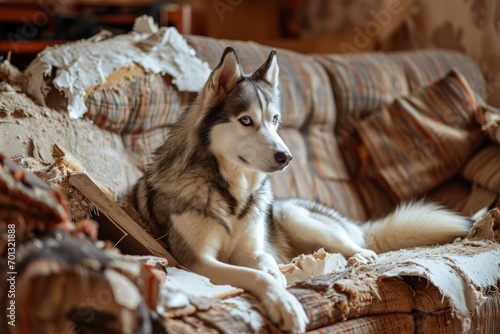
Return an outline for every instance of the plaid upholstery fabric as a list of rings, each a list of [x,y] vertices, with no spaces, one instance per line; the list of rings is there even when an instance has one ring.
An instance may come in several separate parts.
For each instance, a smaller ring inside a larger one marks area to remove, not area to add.
[[[129,151],[137,163],[137,166],[143,171],[148,163],[149,164],[155,149],[161,145],[167,136],[169,131],[169,127],[160,127],[139,133],[134,133],[123,135],[122,138],[124,145]]]
[[[443,309],[430,313],[416,312],[415,317],[415,333],[423,334],[430,333],[460,333],[462,332],[460,323],[459,323],[458,319],[454,318],[451,313],[451,309]]]
[[[405,282],[411,287],[414,292],[415,296],[415,310],[428,313],[438,310],[446,309],[450,307],[449,299],[444,299],[440,291],[426,279],[419,277],[410,277],[405,277]]]
[[[471,184],[464,178],[460,174],[446,181],[434,189],[428,194],[429,199],[433,200],[449,208],[458,212],[461,212],[466,215],[470,215],[470,212],[463,212],[462,209],[464,209],[471,194]]]
[[[93,91],[86,100],[88,111],[85,116],[99,126],[110,131],[123,134],[132,133],[138,133],[173,124],[179,115],[179,111],[195,98],[195,93],[181,92],[170,82],[170,77],[163,77],[157,74],[146,74],[137,77],[124,87],[118,90],[114,87]]]
[[[359,134],[369,153],[370,162],[367,167],[367,173],[375,177],[400,200],[406,200],[423,195],[458,172],[463,164],[482,138],[478,127],[474,130],[474,113],[477,107],[474,93],[463,76],[454,70],[449,75],[434,84],[406,97],[402,97],[372,116],[359,122]]]
[[[410,314],[399,314],[386,314],[352,319],[316,330],[307,332],[311,334],[343,334],[347,333],[358,334],[393,334],[414,333],[415,327],[413,316]]]
[[[416,312],[415,317],[415,333],[420,333],[424,334],[429,333],[462,333],[462,328],[457,318],[453,316],[451,307],[434,311],[427,312]],[[497,290],[489,294],[482,305],[476,310],[474,310],[475,315],[473,317],[471,327],[473,333],[498,333],[500,326],[500,319],[499,315],[500,305],[500,294]]]
[[[365,55],[356,55],[349,57],[337,55],[316,56],[317,61],[322,64],[329,76],[334,94],[337,111],[336,136],[349,174],[352,178],[356,178],[361,168],[362,162],[359,155],[359,139],[356,135],[356,125],[359,120],[394,100],[398,96],[406,94],[410,91],[404,72],[394,61],[383,55],[376,53]]]
[[[382,300],[376,302],[381,306],[369,313],[374,315],[346,321],[340,314],[346,310],[337,307],[348,307],[343,304],[350,300],[358,300],[369,296],[370,300],[374,299],[374,291],[368,294],[368,290],[363,289],[362,298],[356,298],[357,289],[345,292],[338,292],[338,288],[331,286],[321,293],[312,288],[306,289],[291,289],[292,293],[301,298],[307,313],[311,317],[310,307],[314,308],[312,321],[307,328],[311,330],[322,328],[311,333],[331,332],[335,333],[342,329],[362,330],[368,333],[384,333],[392,329],[397,333],[404,333],[413,328],[413,319],[410,313],[411,307],[407,306],[401,307],[404,303],[393,303],[394,298],[390,298],[387,308],[383,306]],[[260,333],[277,332],[276,328],[264,317],[258,312],[259,304],[252,296],[246,294],[240,297],[232,298],[216,304],[207,311],[198,311],[195,316],[185,316],[179,321],[172,319],[166,319],[167,328],[174,330],[176,327],[179,332],[188,333],[211,332],[216,328],[217,332],[228,333]],[[353,313],[363,307],[368,309],[376,303],[368,302],[357,304],[351,303]],[[407,288],[403,290],[398,288],[404,285],[396,285],[396,291],[391,295],[396,298],[402,294],[406,296],[412,296]],[[391,311],[399,308],[404,310],[400,313]],[[386,291],[380,297],[386,296]],[[394,305],[400,305],[395,309]],[[304,304],[307,299],[308,303]]]
[[[293,162],[287,168],[285,172],[272,174],[271,180],[276,197],[296,197],[313,199],[336,208],[345,215],[359,219],[364,219],[366,216],[362,208],[361,200],[356,189],[351,182],[332,181],[324,178],[317,174],[312,162],[310,160],[310,156],[311,144],[304,140],[304,136],[298,130],[290,128],[284,128],[279,131],[284,141],[290,149],[294,157]]]
[[[472,89],[478,97],[484,98],[486,94],[485,83],[483,75],[478,66],[468,57],[462,53],[449,50],[417,50],[419,51],[387,53],[387,56],[392,60],[400,65],[405,71],[411,92],[416,91],[444,77],[454,68],[459,70],[469,83]]]
[[[366,217],[373,218],[381,217],[389,213],[393,210],[397,203],[394,199],[390,197],[386,190],[375,180],[368,177],[360,177],[352,182],[353,186],[358,192],[363,202],[366,213]]]
[[[341,133],[345,131],[349,133],[354,131],[356,121],[363,118],[393,101],[396,97],[410,93],[404,70],[392,59],[382,54],[373,53],[348,57],[340,55],[317,56],[316,59],[323,65],[329,76],[335,97],[338,116],[337,132]]]
[[[414,307],[414,303],[411,290],[407,284],[402,280],[394,278],[377,281],[373,277],[356,275],[356,279],[351,279],[350,275],[342,276],[342,273],[333,273],[317,277],[312,280],[297,283],[289,290],[302,304],[310,320],[309,329],[320,328],[340,321],[357,317],[390,313],[409,313]]]
[[[323,65],[329,76],[334,94],[338,116],[336,132],[341,150],[349,172],[354,177],[358,175],[361,165],[359,160],[358,143],[356,133],[357,124],[360,120],[377,111],[398,97],[407,95],[412,91],[417,91],[423,87],[443,77],[454,68],[458,69],[464,76],[478,96],[484,98],[485,94],[484,80],[480,70],[471,60],[460,53],[434,50],[428,50],[424,52],[395,52],[386,54],[378,53],[365,53],[348,57],[337,55],[317,56],[316,59]]]
[[[368,152],[359,135],[359,123],[370,115],[377,112],[398,97],[407,96],[411,91],[416,93],[424,86],[434,82],[443,77],[453,68],[457,68],[470,84],[477,98],[481,98],[485,96],[484,80],[478,67],[465,56],[459,53],[436,50],[428,50],[424,52],[397,52],[385,54],[378,53],[374,54],[366,53],[349,57],[332,55],[315,57],[324,66],[330,78],[337,109],[337,119],[335,132],[340,150],[347,170],[361,195],[365,210],[369,217],[375,217],[388,212],[400,198],[394,195],[387,197],[387,188],[383,182],[380,189],[372,182],[380,178],[372,178],[379,172],[367,169]],[[448,196],[443,196],[443,204]],[[442,194],[447,193],[443,189]]]
[[[17,255],[16,308],[23,311],[16,314],[16,326],[11,330],[0,321],[0,328],[5,329],[4,333],[24,333],[77,332],[76,327],[93,332],[98,328],[103,333],[124,333],[151,332],[152,320],[147,308],[155,309],[161,281],[160,276],[156,276],[151,265],[122,256],[116,252],[100,249],[91,241],[81,236],[73,236],[59,230],[23,244]]]

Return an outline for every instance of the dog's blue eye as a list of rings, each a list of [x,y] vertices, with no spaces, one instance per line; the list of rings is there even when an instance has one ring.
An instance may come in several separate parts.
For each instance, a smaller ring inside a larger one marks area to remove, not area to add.
[[[244,116],[239,119],[239,120],[241,124],[247,126],[251,126],[253,123],[251,118],[247,116]]]

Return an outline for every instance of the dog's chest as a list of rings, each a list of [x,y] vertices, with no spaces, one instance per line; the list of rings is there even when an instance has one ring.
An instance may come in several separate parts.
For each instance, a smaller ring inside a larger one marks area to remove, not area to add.
[[[243,247],[248,243],[248,240],[253,240],[252,242],[262,243],[259,247],[264,244],[266,219],[269,206],[272,200],[272,193],[267,178],[254,179],[249,182],[245,181],[239,184],[234,184],[235,188],[232,189],[233,195],[237,200],[238,204],[233,214],[228,214],[229,221],[227,222],[230,226],[223,239],[220,256],[229,258],[236,248]]]
[[[240,176],[240,178],[233,180],[229,189],[237,204],[233,217],[234,220],[241,223],[250,222],[254,219],[256,214],[262,213],[267,207],[271,201],[272,195],[267,176],[259,174],[251,175],[250,176],[246,175]]]

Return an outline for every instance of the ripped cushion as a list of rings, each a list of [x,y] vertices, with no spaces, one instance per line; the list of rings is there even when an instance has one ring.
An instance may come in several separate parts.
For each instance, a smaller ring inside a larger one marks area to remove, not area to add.
[[[365,172],[376,179],[398,200],[406,200],[423,195],[457,173],[463,164],[484,137],[474,119],[474,113],[478,107],[474,93],[467,81],[457,70],[452,70],[446,77],[414,94],[399,98],[379,112],[361,121],[358,130],[369,157]]]

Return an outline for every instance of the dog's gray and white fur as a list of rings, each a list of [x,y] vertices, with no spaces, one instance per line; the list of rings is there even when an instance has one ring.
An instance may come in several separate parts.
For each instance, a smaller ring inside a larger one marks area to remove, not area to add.
[[[331,252],[340,252],[346,257],[356,256],[361,260],[371,262],[376,260],[377,253],[402,248],[448,242],[466,234],[470,226],[469,220],[434,204],[419,202],[400,206],[396,211],[381,220],[363,223],[354,222],[342,216],[335,210],[313,202],[299,199],[274,199],[268,174],[285,169],[293,156],[277,132],[281,117],[279,98],[277,54],[273,50],[267,61],[251,75],[243,75],[235,51],[228,47],[197,98],[184,112],[172,128],[168,138],[155,152],[152,162],[134,188],[135,205],[155,235],[165,241],[168,249],[181,265],[208,277],[213,283],[228,284],[245,289],[260,299],[271,320],[287,331],[300,332],[305,330],[308,319],[300,303],[285,289],[286,281],[278,269],[277,262],[286,263],[299,254],[312,252],[322,247]]]

